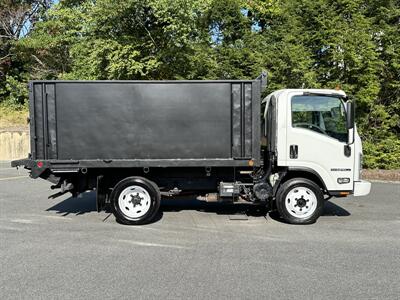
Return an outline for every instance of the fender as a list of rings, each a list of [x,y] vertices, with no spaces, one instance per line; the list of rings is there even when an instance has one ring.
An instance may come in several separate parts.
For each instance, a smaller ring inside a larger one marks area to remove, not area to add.
[[[311,174],[315,176],[319,179],[321,186],[325,191],[328,191],[324,181],[317,171],[307,167],[288,167],[288,171],[285,175],[285,177],[291,173],[289,172],[302,172]],[[316,183],[318,183],[317,181]]]

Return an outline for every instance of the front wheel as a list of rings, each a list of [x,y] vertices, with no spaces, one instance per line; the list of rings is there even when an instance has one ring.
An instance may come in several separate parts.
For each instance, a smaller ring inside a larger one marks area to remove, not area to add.
[[[307,224],[314,223],[320,216],[322,214],[324,202],[324,197],[320,188],[317,184],[310,180],[302,178],[295,178],[289,180],[280,186],[277,193],[276,200],[277,208],[280,215],[286,222],[293,224]]]
[[[113,213],[119,222],[128,225],[138,225],[148,223],[152,221],[156,215],[160,206],[160,198],[161,198],[159,190],[156,184],[142,177],[128,177],[119,182],[114,188],[111,194],[111,203]]]

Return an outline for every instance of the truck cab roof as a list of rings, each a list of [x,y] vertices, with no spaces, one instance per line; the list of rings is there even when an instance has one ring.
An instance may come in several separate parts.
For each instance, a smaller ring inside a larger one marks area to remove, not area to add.
[[[275,91],[264,98],[262,102],[264,103],[268,101],[268,99],[274,95],[277,99],[281,94],[288,92],[304,93],[308,93],[326,95],[334,95],[338,96],[345,97],[347,96],[343,90],[327,89],[281,89],[276,91]]]

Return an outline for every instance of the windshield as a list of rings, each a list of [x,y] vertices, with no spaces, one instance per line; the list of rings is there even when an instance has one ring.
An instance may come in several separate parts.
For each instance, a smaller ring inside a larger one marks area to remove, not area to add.
[[[292,97],[291,107],[292,111],[292,126],[311,130],[331,137],[337,139],[342,142],[347,142],[346,114],[343,102],[339,97],[312,95],[300,95]]]

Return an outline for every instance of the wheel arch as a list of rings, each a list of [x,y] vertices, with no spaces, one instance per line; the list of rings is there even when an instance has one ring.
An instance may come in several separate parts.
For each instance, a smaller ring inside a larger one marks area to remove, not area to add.
[[[284,176],[280,179],[279,185],[280,185],[291,179],[296,178],[303,178],[308,179],[314,182],[325,192],[327,192],[327,188],[321,176],[314,170],[309,168],[305,168],[289,167],[286,172]]]

